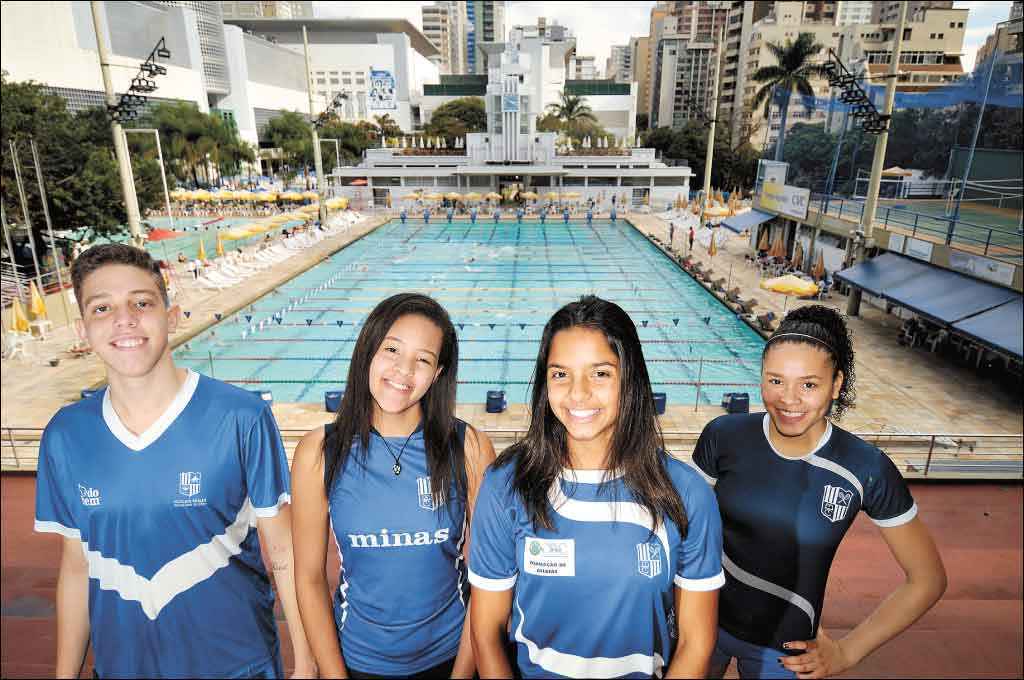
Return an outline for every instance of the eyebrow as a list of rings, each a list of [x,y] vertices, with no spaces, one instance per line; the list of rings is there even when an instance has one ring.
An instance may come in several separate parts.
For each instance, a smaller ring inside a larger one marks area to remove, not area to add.
[[[398,337],[389,335],[385,337],[385,340],[392,340],[401,344],[405,345],[406,343]],[[431,350],[425,348],[421,348],[415,351],[419,351],[427,353],[431,355],[436,359],[438,355]]]
[[[607,366],[615,368],[617,367],[617,364],[609,361],[599,362],[589,365],[589,368],[593,368],[603,366]],[[569,367],[554,363],[549,363],[547,368],[560,368],[564,369]]]
[[[83,303],[86,307],[98,299],[114,297],[108,292],[99,292],[88,297]],[[143,294],[150,295],[154,297],[159,297],[159,293],[150,289],[136,289],[128,292],[128,295],[134,295]]]
[[[822,376],[815,374],[808,374],[810,375],[799,376],[799,379],[812,378],[822,379]],[[766,371],[766,375],[778,377],[786,377],[782,374],[771,372]]]

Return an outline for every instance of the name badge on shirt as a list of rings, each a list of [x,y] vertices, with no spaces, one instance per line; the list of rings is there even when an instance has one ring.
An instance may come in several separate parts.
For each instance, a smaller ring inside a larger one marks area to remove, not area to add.
[[[525,541],[524,556],[524,569],[526,573],[539,576],[575,576],[575,546],[574,539],[546,539],[527,537]]]

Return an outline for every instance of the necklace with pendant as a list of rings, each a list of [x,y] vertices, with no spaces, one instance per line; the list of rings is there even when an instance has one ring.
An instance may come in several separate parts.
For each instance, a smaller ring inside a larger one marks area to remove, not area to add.
[[[385,445],[388,452],[394,460],[394,464],[392,470],[395,476],[400,476],[402,469],[400,459],[403,454],[405,449],[411,438],[415,434],[416,430],[413,431],[407,438],[396,456],[390,444],[385,437],[374,428],[373,432],[379,436]]]

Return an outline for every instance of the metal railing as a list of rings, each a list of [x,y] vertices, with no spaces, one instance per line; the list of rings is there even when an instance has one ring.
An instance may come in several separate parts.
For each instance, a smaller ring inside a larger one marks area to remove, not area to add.
[[[860,432],[854,434],[885,452],[905,477],[913,479],[995,479],[1024,480],[1024,435],[972,434]],[[35,472],[38,463],[41,428],[25,428],[0,426],[0,455],[3,471]],[[690,458],[700,433],[695,431],[667,430],[663,432],[667,449],[675,457],[685,460]],[[525,428],[483,428],[499,451],[525,436]],[[280,431],[290,460],[299,441],[308,430],[286,428]]]
[[[945,244],[955,248],[959,246],[972,246],[985,254],[994,257],[1019,261],[1024,257],[1024,236],[1021,232],[981,225],[960,219],[917,212],[907,208],[879,205],[875,213],[875,224],[886,229],[908,232],[909,236],[928,235],[941,239]],[[860,223],[863,217],[864,200],[831,194],[812,193],[810,209],[841,219]],[[912,202],[914,198],[908,196],[907,201]]]

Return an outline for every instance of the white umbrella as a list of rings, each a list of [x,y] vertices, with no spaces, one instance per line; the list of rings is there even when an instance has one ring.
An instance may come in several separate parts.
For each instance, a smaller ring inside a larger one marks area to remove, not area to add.
[[[401,144],[401,148],[406,149],[407,147],[407,139],[406,137],[402,137]]]
[[[386,136],[382,136],[381,139],[382,148],[388,148],[387,145],[387,140]]]

